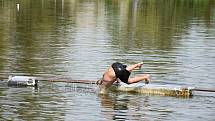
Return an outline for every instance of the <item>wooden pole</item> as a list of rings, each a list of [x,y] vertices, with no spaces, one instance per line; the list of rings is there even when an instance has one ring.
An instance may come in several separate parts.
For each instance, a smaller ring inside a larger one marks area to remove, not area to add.
[[[84,80],[42,80],[44,81],[55,82],[59,82],[70,83],[74,83],[87,84],[96,84],[96,81]]]
[[[91,80],[78,80],[64,79],[58,79],[54,78],[56,79],[50,78],[39,78],[36,80],[41,81],[56,82],[72,83],[87,84],[96,84],[96,79],[95,81]],[[194,91],[209,92],[215,92],[215,89],[203,88],[194,87],[194,88],[189,90]],[[4,76],[0,76],[0,80],[4,80],[8,79],[8,78]]]
[[[190,90],[195,91],[210,92],[215,92],[215,89],[202,88],[195,88]]]
[[[75,80],[67,78],[60,78],[46,77],[36,77],[36,80],[41,81],[56,82],[72,83],[76,83],[89,84],[96,84],[96,79],[95,81],[91,80]],[[0,76],[0,80],[4,81],[8,80],[8,77],[4,76]]]

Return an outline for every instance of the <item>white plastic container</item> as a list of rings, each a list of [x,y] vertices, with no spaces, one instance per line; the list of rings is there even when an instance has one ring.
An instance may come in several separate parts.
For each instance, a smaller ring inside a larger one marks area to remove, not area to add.
[[[9,76],[8,81],[8,85],[11,86],[37,86],[39,81],[35,78],[37,77],[25,76]]]

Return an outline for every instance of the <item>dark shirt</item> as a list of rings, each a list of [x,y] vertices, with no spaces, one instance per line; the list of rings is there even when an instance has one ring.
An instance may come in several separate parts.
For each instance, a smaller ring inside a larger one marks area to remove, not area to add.
[[[122,64],[118,62],[115,63],[114,64],[113,62],[112,67],[115,73],[116,77],[117,78],[118,78],[123,82],[128,84],[128,79],[130,75],[130,72],[127,70],[126,69],[127,66]]]

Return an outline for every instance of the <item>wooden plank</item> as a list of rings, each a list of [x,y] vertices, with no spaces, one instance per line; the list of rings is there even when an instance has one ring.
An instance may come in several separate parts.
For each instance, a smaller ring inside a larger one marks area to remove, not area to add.
[[[126,85],[128,84],[120,83],[117,87],[117,85],[111,89],[119,90],[117,91],[132,92],[144,94],[157,95],[169,96],[182,97],[192,97],[193,94],[192,91],[193,88],[192,87],[188,87],[172,85],[166,85],[150,84],[138,83],[132,84]]]

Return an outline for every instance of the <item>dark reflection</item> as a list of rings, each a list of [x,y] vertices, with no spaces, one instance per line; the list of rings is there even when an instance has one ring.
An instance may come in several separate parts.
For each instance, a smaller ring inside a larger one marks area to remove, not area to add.
[[[143,108],[145,108],[140,106],[141,104],[140,100],[129,99],[131,98],[127,97],[128,96],[120,97],[124,95],[120,95],[116,94],[111,95],[107,94],[108,95],[99,95],[99,96],[101,100],[101,105],[103,109],[102,110],[102,111],[106,117],[106,119],[111,120],[140,120],[142,118],[142,114],[139,113],[141,112],[137,112],[141,110],[140,107]],[[144,105],[146,105],[147,101],[146,101],[142,103],[144,103]]]
[[[111,94],[112,93],[105,95],[99,95],[101,103],[102,108],[101,110],[106,119],[111,120],[138,120],[136,121],[143,120],[151,120],[158,119],[160,120],[171,119],[171,116],[174,111],[168,108],[166,105],[168,105],[168,103],[164,103],[165,102],[170,99],[167,98],[162,101],[158,98],[160,97],[153,96],[151,97],[144,95],[137,95],[121,94],[119,93]],[[157,103],[162,103],[158,105],[163,105],[161,106],[157,107]]]

